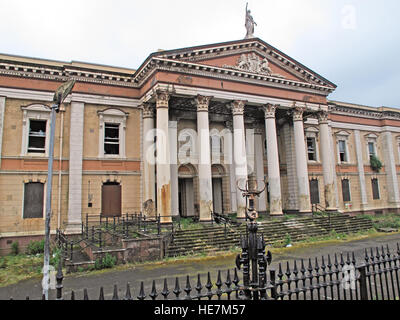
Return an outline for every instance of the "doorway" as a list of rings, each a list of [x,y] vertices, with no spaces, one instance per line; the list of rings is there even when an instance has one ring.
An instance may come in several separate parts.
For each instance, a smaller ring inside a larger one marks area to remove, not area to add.
[[[222,183],[222,178],[213,178],[212,181],[213,199],[214,213],[221,214],[223,214],[223,202]]]
[[[181,217],[191,217],[195,216],[194,195],[194,187],[193,178],[180,178],[179,181],[179,212]]]
[[[103,184],[102,189],[102,216],[107,217],[122,217],[122,189],[120,183],[108,182]]]

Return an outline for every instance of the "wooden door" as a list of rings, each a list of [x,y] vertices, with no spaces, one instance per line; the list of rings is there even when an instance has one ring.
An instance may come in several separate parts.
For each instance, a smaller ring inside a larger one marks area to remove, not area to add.
[[[311,180],[310,181],[310,199],[312,204],[318,204],[320,203],[319,190],[319,183],[317,179],[313,179]]]
[[[122,215],[121,203],[122,201],[122,190],[121,185],[117,184],[104,184],[102,187],[102,216],[107,217],[117,217]]]
[[[213,185],[213,205],[214,209],[213,209],[215,213],[222,214],[223,212],[223,208],[222,189],[222,179],[220,178],[214,178],[212,179]]]

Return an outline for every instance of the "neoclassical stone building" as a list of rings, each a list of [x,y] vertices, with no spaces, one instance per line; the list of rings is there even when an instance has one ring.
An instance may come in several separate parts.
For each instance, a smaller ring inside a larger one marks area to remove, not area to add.
[[[225,214],[236,213],[240,219],[244,217],[245,202],[237,187],[244,183],[249,174],[254,174],[259,182],[266,181],[269,186],[256,203],[259,211],[275,216],[291,213],[308,214],[316,203],[323,209],[348,213],[397,212],[400,205],[399,183],[400,163],[400,113],[397,109],[375,108],[328,100],[336,85],[257,37],[242,40],[153,53],[135,70],[76,62],[69,63],[0,54],[0,248],[5,252],[16,239],[23,245],[30,239],[44,235],[44,210],[49,142],[50,108],[54,91],[64,81],[73,77],[77,82],[57,117],[52,205],[52,229],[61,228],[72,234],[80,232],[82,219],[85,214],[111,216],[142,211],[151,216],[160,215],[165,223],[171,222],[172,217],[180,215],[184,217],[198,216],[201,222],[211,221],[211,211]],[[371,165],[371,158],[380,160],[382,166],[379,170]]]

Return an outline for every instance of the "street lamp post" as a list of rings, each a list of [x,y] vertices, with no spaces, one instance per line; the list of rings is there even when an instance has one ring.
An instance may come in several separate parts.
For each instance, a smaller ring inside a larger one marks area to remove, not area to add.
[[[260,196],[260,194],[266,190],[266,184],[264,181],[264,188],[259,191],[255,176],[251,175],[247,181],[245,189],[238,187],[239,190],[243,192],[243,197],[247,198],[246,205],[246,220],[248,221],[246,231],[246,237],[241,236],[242,254],[237,256],[236,261],[236,265],[239,271],[243,265],[244,298],[242,299],[247,300],[255,299],[253,300],[266,300],[266,292],[265,288],[267,267],[272,262],[272,256],[269,251],[265,256],[265,243],[263,235],[259,236],[257,233],[258,229],[258,225],[256,221],[258,214],[255,208],[255,198]]]
[[[49,146],[48,175],[47,181],[46,204],[45,233],[44,258],[43,274],[44,274],[42,283],[43,293],[46,300],[48,300],[49,280],[50,251],[50,234],[51,212],[51,205],[53,172],[54,150],[55,129],[56,115],[59,111],[60,106],[68,95],[70,94],[75,84],[75,80],[71,80],[61,85],[54,94],[53,103],[51,110],[50,137]]]

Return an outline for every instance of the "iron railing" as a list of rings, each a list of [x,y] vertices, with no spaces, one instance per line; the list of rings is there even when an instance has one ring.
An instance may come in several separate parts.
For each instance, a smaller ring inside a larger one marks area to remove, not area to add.
[[[400,300],[400,285],[399,281],[400,265],[400,247],[397,243],[397,252],[391,253],[389,246],[373,249],[366,249],[362,263],[357,260],[354,253],[329,255],[314,259],[294,261],[292,266],[288,263],[278,265],[278,272],[273,269],[259,274],[259,282],[248,285],[240,279],[238,269],[227,270],[224,276],[222,272],[218,271],[217,281],[213,282],[209,271],[206,282],[202,282],[202,275],[198,275],[196,279],[191,279],[189,275],[183,280],[185,284],[182,288],[180,278],[174,279],[175,285],[171,286],[166,278],[161,284],[154,281],[148,288],[142,281],[135,297],[128,282],[124,296],[120,294],[115,284],[111,300],[250,300],[389,300]],[[62,265],[60,261],[56,281],[56,300],[66,299],[77,300],[77,292],[72,291],[68,297],[64,297],[63,290],[63,280]],[[101,287],[97,296],[91,299],[105,300],[104,288]],[[86,300],[90,299],[87,289],[84,289],[80,299]]]

